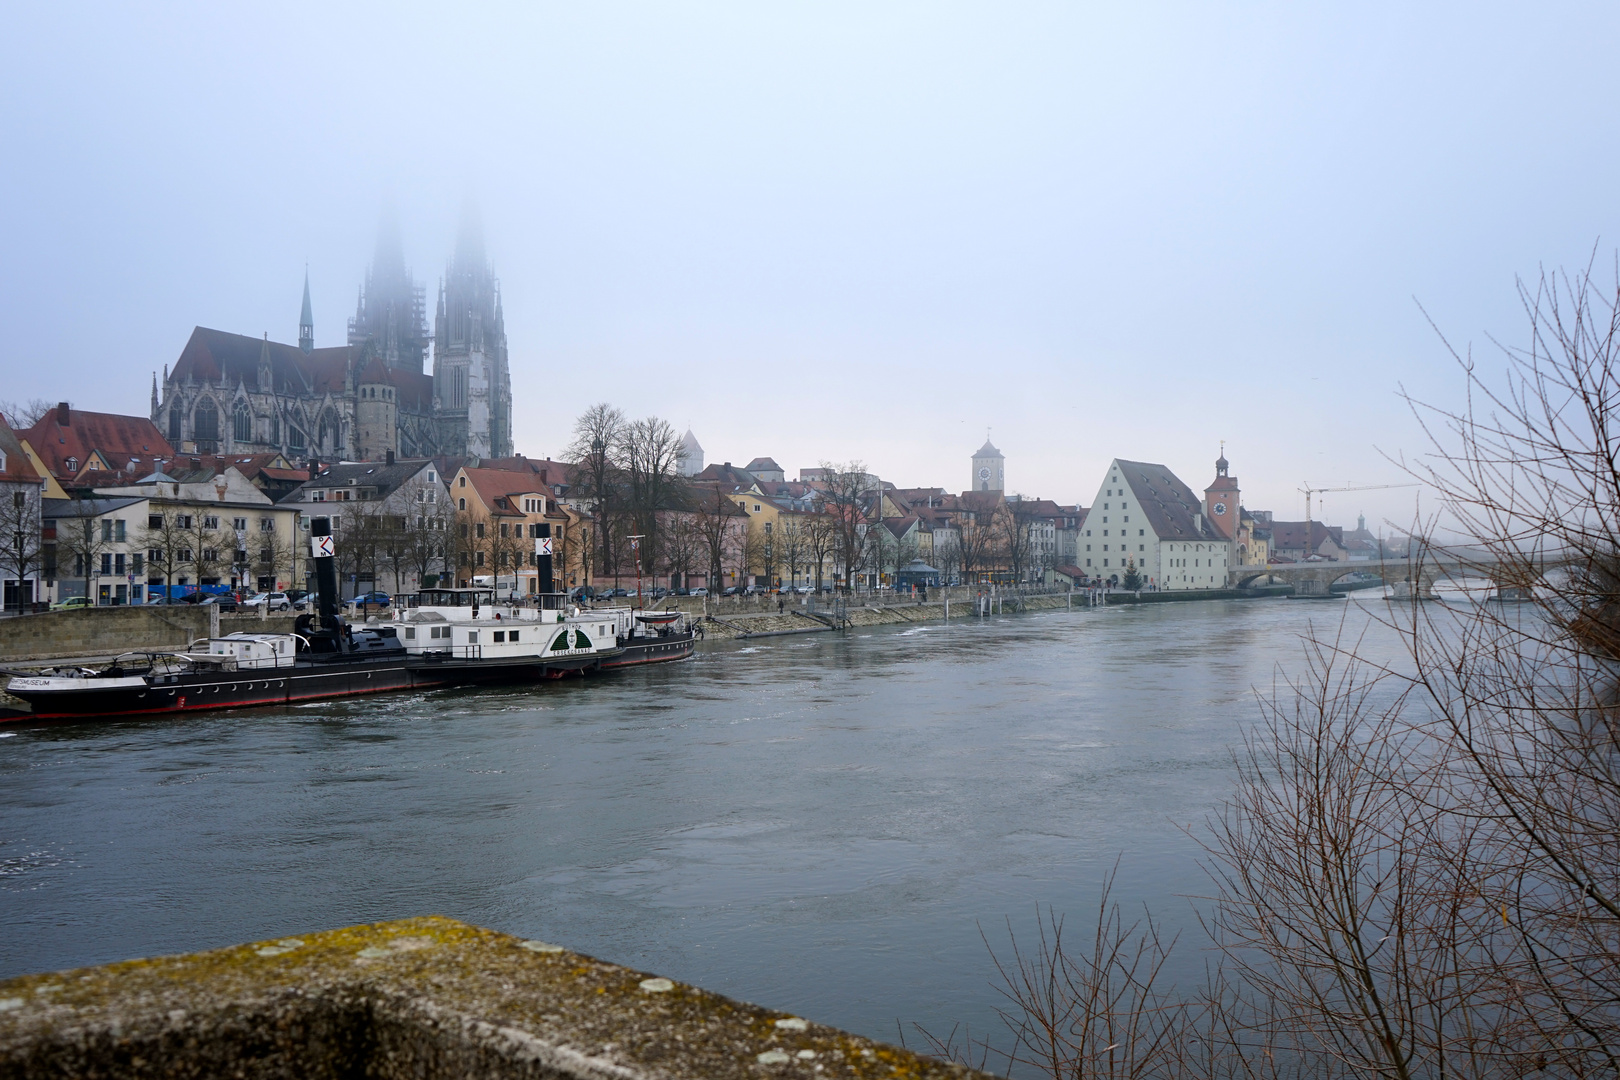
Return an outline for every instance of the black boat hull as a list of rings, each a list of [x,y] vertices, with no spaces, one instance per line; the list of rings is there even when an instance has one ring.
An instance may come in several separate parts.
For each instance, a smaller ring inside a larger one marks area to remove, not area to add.
[[[40,691],[8,688],[8,692],[32,706],[34,712],[9,714],[6,721],[153,715],[190,711],[291,704],[306,701],[441,686],[447,681],[429,672],[416,672],[404,659],[368,665],[333,664],[229,673],[225,678],[214,675],[177,675],[145,688],[119,687]]]

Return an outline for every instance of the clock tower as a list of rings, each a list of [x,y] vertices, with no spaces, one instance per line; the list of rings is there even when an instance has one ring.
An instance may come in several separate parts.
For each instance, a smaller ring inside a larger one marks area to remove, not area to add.
[[[1239,525],[1240,491],[1237,479],[1229,475],[1229,461],[1224,457],[1224,442],[1221,453],[1215,464],[1216,477],[1204,492],[1204,514],[1216,533],[1230,541],[1236,538]]]
[[[971,491],[1004,491],[1004,458],[1000,451],[987,439],[983,447],[973,455]]]

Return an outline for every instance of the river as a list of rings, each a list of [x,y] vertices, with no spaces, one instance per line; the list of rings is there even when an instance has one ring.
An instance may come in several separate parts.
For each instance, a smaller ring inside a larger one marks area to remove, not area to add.
[[[1112,608],[708,644],[688,663],[524,690],[463,690],[155,720],[14,727],[0,735],[0,976],[203,948],[432,912],[539,939],[892,1041],[897,1018],[942,1031],[961,1021],[976,1033],[997,1027],[992,971],[979,928],[1004,943],[1007,919],[1029,932],[1037,905],[1052,905],[1083,922],[1101,876],[1123,855],[1116,896],[1189,926],[1187,895],[1204,887],[1194,831],[1232,787],[1231,747],[1257,715],[1252,689],[1302,665],[1301,633],[1361,626],[1380,602],[1366,592],[1349,601],[1225,601]],[[1376,627],[1362,647],[1382,659],[1396,655],[1394,637]]]

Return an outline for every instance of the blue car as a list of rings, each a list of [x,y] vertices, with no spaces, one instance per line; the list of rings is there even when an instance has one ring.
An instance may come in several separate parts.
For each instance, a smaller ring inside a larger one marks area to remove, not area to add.
[[[391,598],[386,592],[374,591],[356,597],[350,602],[357,608],[386,608],[391,606]]]

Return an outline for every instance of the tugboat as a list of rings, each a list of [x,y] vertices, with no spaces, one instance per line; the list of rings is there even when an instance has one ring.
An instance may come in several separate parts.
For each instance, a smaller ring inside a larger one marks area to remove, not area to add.
[[[314,518],[311,531],[319,594],[317,613],[299,616],[292,634],[238,633],[195,641],[181,652],[133,652],[122,655],[103,671],[82,668],[13,676],[5,691],[31,705],[33,713],[7,714],[5,720],[110,717],[286,703],[443,685],[448,680],[415,664],[391,626],[352,627],[340,617],[329,518]]]

